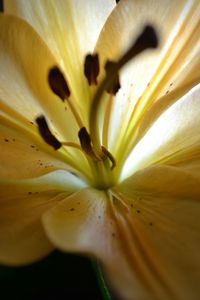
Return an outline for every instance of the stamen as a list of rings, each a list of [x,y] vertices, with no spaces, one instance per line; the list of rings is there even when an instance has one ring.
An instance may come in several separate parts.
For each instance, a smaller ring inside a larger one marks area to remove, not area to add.
[[[104,153],[107,158],[108,156],[108,158],[111,162],[112,163],[111,170],[113,170],[115,168],[116,164],[115,158],[113,156],[104,146],[100,147],[102,148],[102,152]]]
[[[36,120],[40,134],[46,143],[50,145],[56,150],[60,148],[61,146],[65,146],[70,147],[83,151],[83,150],[80,145],[73,142],[64,142],[57,140],[57,139],[51,132],[46,121],[45,117],[43,116],[39,116]]]
[[[82,149],[80,145],[76,143],[72,142],[61,142],[63,147],[64,146],[75,148],[82,151]]]
[[[135,42],[120,60],[118,63],[118,68],[120,68],[134,57],[141,53],[142,52],[147,49],[153,49],[158,47],[158,39],[156,33],[154,29],[151,25],[146,25],[143,31],[136,40]]]
[[[36,118],[36,120],[40,134],[46,143],[50,145],[56,150],[58,150],[62,145],[57,139],[51,132],[46,121],[44,116],[40,116]]]
[[[127,52],[121,58],[118,62],[114,63],[112,67],[112,72],[108,72],[97,90],[92,102],[90,117],[90,132],[93,144],[97,153],[101,151],[101,145],[100,141],[99,130],[97,120],[98,120],[97,115],[99,108],[101,98],[104,92],[111,87],[116,80],[117,75],[120,69],[129,61],[145,50],[152,48],[156,48],[158,45],[158,39],[155,31],[153,27],[149,25],[147,25],[139,36]]]
[[[81,118],[73,102],[71,101],[70,96],[70,91],[68,87],[67,83],[64,77],[64,76],[60,70],[57,66],[55,66],[50,69],[48,77],[49,84],[53,92],[64,102],[65,98],[66,99],[73,115],[77,123],[80,128],[83,127],[83,123]]]
[[[85,153],[91,157],[92,159],[97,160],[101,160],[101,158],[96,155],[93,149],[91,144],[91,140],[90,136],[87,131],[85,127],[83,127],[79,130],[78,135],[80,141],[81,147]]]
[[[108,135],[109,129],[110,121],[113,105],[114,97],[111,93],[110,95],[109,93],[108,98],[106,101],[107,103],[105,111],[103,124],[102,137],[102,143],[106,148],[108,147],[108,143],[109,133]]]
[[[54,66],[54,67],[50,69],[48,76],[48,81],[51,88],[54,93],[63,101],[64,101],[64,99],[69,97],[70,95],[70,91],[68,87],[67,83],[62,73],[57,66]]]
[[[99,72],[99,61],[98,54],[93,54],[95,55],[88,54],[85,59],[84,69],[84,73],[88,81],[88,83],[90,86],[93,85],[97,85],[97,79]]]
[[[106,88],[108,89],[106,89],[109,94],[116,95],[116,94],[120,88],[121,87],[120,85],[119,74],[117,74],[119,73],[115,74],[115,78],[113,78],[113,81],[111,85]],[[115,62],[107,61],[105,65],[106,75],[106,77],[110,77],[114,71],[116,67],[116,63]]]

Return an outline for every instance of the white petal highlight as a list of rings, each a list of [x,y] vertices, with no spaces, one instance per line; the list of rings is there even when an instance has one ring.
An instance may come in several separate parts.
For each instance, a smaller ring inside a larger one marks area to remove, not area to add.
[[[198,85],[181,98],[160,116],[151,127],[139,143],[135,147],[125,163],[123,170],[122,178],[128,177],[133,173],[152,164],[163,163],[173,163],[181,160],[182,156],[188,154],[188,160],[191,153],[199,150],[200,144],[199,128],[200,124],[200,120],[199,116],[200,112],[200,86]]]

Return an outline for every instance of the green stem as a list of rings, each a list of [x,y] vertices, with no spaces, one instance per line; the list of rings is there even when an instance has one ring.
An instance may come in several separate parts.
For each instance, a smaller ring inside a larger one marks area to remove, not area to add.
[[[105,280],[103,276],[103,274],[99,263],[98,260],[94,259],[91,259],[93,267],[95,271],[97,278],[98,282],[102,295],[103,299],[106,300],[112,300],[112,299],[107,286]]]

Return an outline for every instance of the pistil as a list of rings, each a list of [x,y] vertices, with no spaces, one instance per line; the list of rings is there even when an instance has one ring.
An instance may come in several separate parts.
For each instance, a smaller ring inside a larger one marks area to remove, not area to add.
[[[106,92],[110,94],[109,99],[113,101],[114,97],[120,88],[119,72],[122,67],[133,58],[143,51],[149,48],[156,48],[158,43],[154,29],[150,26],[146,26],[144,30],[127,52],[123,55],[119,61],[115,62],[107,61],[105,68],[106,74],[104,79],[97,89],[93,98],[89,118],[89,131],[87,130],[77,109],[71,98],[71,93],[66,80],[63,74],[57,66],[53,66],[50,70],[48,76],[49,85],[54,94],[58,96],[62,102],[66,101],[79,127],[78,136],[80,144],[67,141],[61,142],[51,133],[44,116],[41,116],[36,119],[40,134],[46,143],[52,146],[56,150],[60,149],[62,146],[69,147],[79,150],[84,154],[92,171],[93,177],[91,185],[99,189],[108,189],[116,183],[118,177],[119,170],[116,170],[116,160],[107,148],[108,144],[107,136],[108,134],[108,126],[103,126],[102,132],[100,133],[98,121],[98,115],[103,94]],[[93,55],[89,54],[86,57],[84,67],[84,73],[87,79],[89,86],[97,85],[97,78],[99,74],[99,61],[97,53]],[[111,108],[111,104],[107,106],[106,115],[105,113],[104,122],[110,118]],[[102,140],[105,145],[102,145],[100,134],[102,134]]]
[[[97,90],[92,102],[89,122],[91,138],[95,149],[96,153],[101,153],[102,149],[101,148],[101,140],[100,138],[97,117],[100,105],[101,100],[104,92],[107,91],[112,92],[110,91],[116,92],[120,86],[119,79],[119,72],[122,67],[128,62],[142,52],[147,49],[156,48],[158,44],[157,36],[153,27],[151,26],[146,26],[143,31],[136,40],[127,52],[116,62],[110,62],[105,65],[106,71],[106,75],[104,79],[101,83]]]
[[[44,116],[39,116],[36,120],[40,134],[46,143],[52,146],[56,150],[60,149],[62,146],[67,147],[71,147],[80,151],[84,154],[87,160],[92,172],[94,178],[91,184],[97,188],[101,189],[110,187],[113,183],[112,169],[115,167],[115,161],[113,157],[105,147],[102,147],[100,154],[96,152],[89,133],[88,132],[82,121],[80,116],[75,107],[70,99],[70,91],[68,87],[67,83],[62,73],[58,67],[52,67],[49,72],[48,79],[50,87],[54,93],[64,102],[66,100],[70,108],[79,127],[78,136],[80,144],[72,142],[66,141],[59,141],[53,134],[50,130],[48,126],[47,122]],[[94,84],[96,82],[98,73],[98,64],[97,66],[98,56],[88,56],[89,63],[87,62],[88,67],[87,71],[89,83],[90,82]]]

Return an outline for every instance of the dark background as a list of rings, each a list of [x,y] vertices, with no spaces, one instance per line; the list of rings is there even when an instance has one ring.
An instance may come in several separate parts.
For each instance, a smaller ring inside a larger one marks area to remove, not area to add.
[[[90,260],[82,257],[66,254],[55,251],[54,253],[43,260],[42,261],[29,266],[12,268],[10,267],[0,266],[0,296],[1,300],[12,300],[10,299],[19,300],[72,300],[76,299],[97,300],[102,300],[101,294]]]
[[[95,300],[103,300],[101,294],[93,267],[91,261],[87,258],[62,253],[58,251],[56,251],[40,262],[39,262],[29,266],[12,268],[13,267],[0,266],[0,300],[9,300],[13,299],[18,300],[74,300],[78,299]],[[3,10],[2,0],[0,0],[0,10]]]

